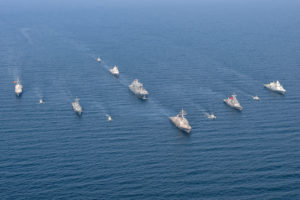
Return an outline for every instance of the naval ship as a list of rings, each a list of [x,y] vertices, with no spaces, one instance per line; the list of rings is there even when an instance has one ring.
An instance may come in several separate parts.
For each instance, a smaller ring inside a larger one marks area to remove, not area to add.
[[[107,118],[107,121],[111,122],[112,121],[112,117],[110,115],[106,114]]]
[[[111,74],[115,76],[115,77],[119,77],[119,71],[117,66],[116,65],[111,69],[109,70]]]
[[[253,100],[258,101],[261,99],[256,95],[257,96],[252,96]]]
[[[74,111],[75,112],[80,116],[82,113],[82,108],[79,102],[79,98],[76,97],[74,102],[72,102],[72,106]]]
[[[216,118],[216,116],[212,113],[206,113],[207,118],[210,119],[215,120]]]
[[[224,102],[229,106],[240,111],[242,111],[243,108],[238,101],[236,97],[237,96],[233,94],[232,96],[226,99],[224,99]]]
[[[23,87],[19,79],[16,81],[15,80],[16,85],[15,86],[15,93],[17,96],[21,96],[23,89]]]
[[[192,129],[191,126],[190,126],[188,121],[184,116],[188,114],[182,109],[176,116],[170,117],[169,117],[173,124],[179,129],[187,133],[190,133],[191,129]]]
[[[283,87],[278,80],[276,81],[277,82],[273,81],[268,84],[264,84],[264,88],[265,87],[270,90],[281,94],[285,94],[286,92],[286,91]]]
[[[39,104],[44,104],[45,103],[42,97],[39,101]]]
[[[144,85],[137,80],[139,79],[135,79],[129,86],[129,88],[137,97],[142,99],[145,100],[146,100],[148,95],[148,91],[142,86]]]

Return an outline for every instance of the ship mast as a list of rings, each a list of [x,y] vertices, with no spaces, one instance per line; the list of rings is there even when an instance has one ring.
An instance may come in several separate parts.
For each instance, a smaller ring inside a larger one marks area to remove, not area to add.
[[[183,107],[179,114],[180,117],[184,118],[185,114],[186,116],[187,114],[183,109]]]

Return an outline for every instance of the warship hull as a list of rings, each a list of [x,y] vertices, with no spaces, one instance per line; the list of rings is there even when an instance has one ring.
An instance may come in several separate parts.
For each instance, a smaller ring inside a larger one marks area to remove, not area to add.
[[[117,78],[119,77],[119,71],[117,67],[115,65],[115,67],[109,70],[111,74]]]
[[[15,94],[17,97],[21,97],[22,96],[22,92],[15,92]]]
[[[111,73],[114,77],[119,78],[119,74]]]
[[[130,91],[137,97],[140,99],[145,100],[147,100],[148,95],[147,94],[143,94],[139,92],[138,92],[132,88],[130,87],[129,86]]]
[[[111,71],[110,72],[114,77],[119,78],[119,73],[115,73]]]
[[[229,103],[227,99],[224,99],[224,103],[226,104],[230,107],[239,111],[242,111],[243,109],[243,107],[239,105],[240,106],[236,105],[233,105]]]
[[[73,109],[75,113],[79,116],[83,115],[82,114],[82,111],[77,110]]]
[[[23,91],[20,85],[18,88],[16,85],[15,92],[16,96],[20,97],[21,96]]]
[[[82,115],[82,108],[77,105],[76,105],[73,103],[72,102],[72,106],[75,113],[80,116]]]
[[[285,90],[281,90],[275,89],[269,86],[271,85],[267,84],[264,84],[264,87],[269,90],[276,93],[284,95],[286,92]]]
[[[186,133],[190,134],[191,130],[191,127],[189,126],[182,126],[180,122],[179,122],[177,117],[169,117],[169,118],[174,125],[180,130]]]

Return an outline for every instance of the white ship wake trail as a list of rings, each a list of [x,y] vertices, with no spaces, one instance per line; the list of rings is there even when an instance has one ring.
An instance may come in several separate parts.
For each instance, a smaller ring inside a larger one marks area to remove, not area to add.
[[[161,114],[165,116],[166,117],[167,117],[171,116],[173,112],[172,112],[169,110],[165,108],[153,97],[150,98],[146,101],[150,101],[148,102],[152,104],[151,105],[155,107],[160,113]]]
[[[63,41],[61,42],[66,44],[66,45],[74,47],[74,49],[75,49],[80,52],[84,52],[83,53],[91,58],[96,61],[99,56],[101,56],[100,54],[98,55],[95,53],[89,48],[86,45],[79,41],[75,39],[75,35],[70,32],[56,32],[51,29],[49,29],[48,27],[44,29],[49,33],[50,32],[53,37],[57,37],[59,39]],[[68,37],[65,36],[67,35]]]
[[[76,96],[73,95],[71,91],[66,88],[66,80],[65,80],[62,78],[58,78],[53,81],[53,86],[54,84],[56,89],[57,87],[57,92],[61,95],[58,95],[60,98],[68,102],[69,102],[73,101]]]
[[[39,99],[43,98],[43,95],[39,87],[34,87],[33,89],[35,96],[39,98]]]
[[[204,116],[208,118],[210,115],[210,113],[206,112],[204,112]]]
[[[59,89],[61,96],[60,94],[61,99],[65,100],[69,102],[75,101],[74,100],[76,96],[73,95],[70,90],[66,89],[67,88],[60,87],[60,91]]]
[[[203,116],[208,116],[206,115],[210,113],[211,112],[207,109],[206,109],[203,107],[197,104],[191,102],[190,106],[194,108],[191,110],[196,110],[197,116],[200,116],[198,117]],[[188,110],[188,109],[189,108],[185,109]],[[194,109],[195,108],[197,109]],[[201,113],[203,114],[200,114]]]
[[[202,90],[203,92],[201,96],[199,97],[203,98],[207,98],[208,94],[209,96],[209,97],[213,99],[220,98],[220,99],[223,98],[224,95],[211,89],[212,88],[204,87],[199,87],[199,90]]]
[[[211,113],[212,114],[216,114],[212,112],[205,112],[204,115],[204,117],[208,119],[212,119]]]
[[[257,89],[253,89],[256,91],[250,92],[250,91],[243,88],[257,88],[262,85],[262,82],[259,81],[255,79],[250,76],[246,75],[231,68],[223,66],[224,67],[218,67],[217,70],[222,72],[220,74],[233,76],[232,78],[237,84],[230,82],[231,85],[234,84],[234,87],[238,89],[236,90],[240,92],[238,93],[243,93],[243,95],[250,97],[251,97],[257,93]],[[228,84],[228,82],[224,82],[227,84]],[[239,86],[241,87],[238,87]]]
[[[97,102],[95,101],[91,103],[91,105],[93,108],[97,108],[97,110],[99,110],[103,112],[104,113],[108,112],[107,111],[101,102]]]
[[[110,114],[111,113],[107,111],[109,110],[105,108],[101,102],[97,102],[95,101],[90,104],[91,110],[88,108],[86,109],[89,109],[85,112],[90,113],[88,112],[92,113],[91,112],[97,113],[96,114],[101,116],[101,117],[106,118],[108,114],[109,116]],[[101,119],[100,117],[98,118]]]
[[[27,42],[31,45],[33,45],[33,42],[29,34],[29,31],[32,29],[28,28],[21,28],[20,30],[23,36],[26,38]]]
[[[8,69],[8,74],[10,74],[11,78],[12,76],[14,80],[16,80],[20,78],[21,76],[21,72],[20,65],[9,65],[7,69]]]

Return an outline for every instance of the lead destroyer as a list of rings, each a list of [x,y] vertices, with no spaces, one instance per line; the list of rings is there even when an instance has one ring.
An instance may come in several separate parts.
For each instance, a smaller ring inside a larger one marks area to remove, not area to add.
[[[23,89],[23,87],[19,79],[16,81],[15,80],[16,85],[15,86],[15,93],[17,96],[21,96]]]
[[[75,113],[76,112],[80,117],[82,113],[82,108],[79,102],[79,98],[76,97],[74,102],[72,102],[72,106]]]
[[[232,96],[226,99],[224,99],[224,102],[229,106],[240,111],[242,111],[243,108],[238,101],[236,97],[237,96],[233,94]]]
[[[192,128],[189,124],[188,120],[183,116],[187,115],[188,114],[182,109],[176,116],[170,117],[169,117],[173,124],[179,129],[187,133],[191,133],[190,132]]]
[[[285,94],[286,92],[286,91],[283,87],[278,80],[275,82],[273,81],[268,84],[264,84],[264,88],[265,87],[270,90],[274,92],[280,93],[281,94]]]
[[[146,100],[149,93],[148,92],[143,86],[144,85],[137,80],[139,79],[135,79],[129,86],[129,88],[137,97],[142,99],[145,100]]]

